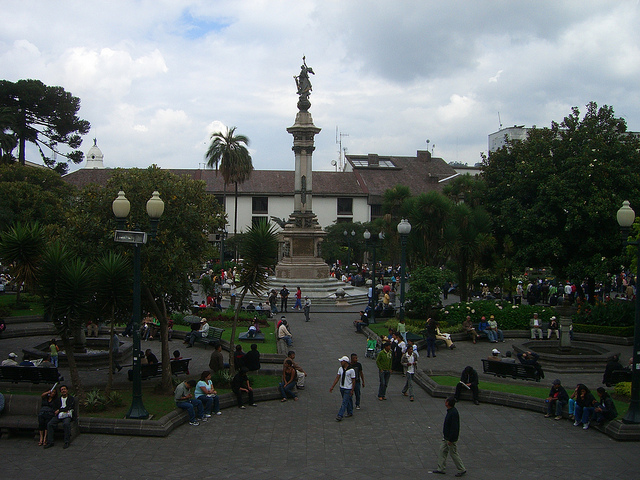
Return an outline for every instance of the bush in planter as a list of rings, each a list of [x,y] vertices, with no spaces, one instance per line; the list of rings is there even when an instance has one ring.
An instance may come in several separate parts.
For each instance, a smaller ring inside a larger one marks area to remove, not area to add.
[[[612,300],[607,302],[597,302],[593,306],[586,303],[578,307],[576,313],[573,317],[573,321],[578,324],[589,325],[599,325],[616,327],[627,326],[634,326],[635,302],[619,300]]]
[[[621,383],[617,383],[614,387],[615,393],[618,395],[625,396],[628,398],[632,397],[631,396],[631,382],[619,382]]]
[[[627,337],[632,337],[634,334],[634,326],[619,327],[615,327],[602,325],[591,325],[575,324],[574,322],[573,326],[574,332],[582,333],[586,333],[606,335],[614,336]]]
[[[96,412],[105,410],[107,406],[107,401],[101,391],[97,389],[95,389],[87,393],[85,404],[86,409],[91,412]]]

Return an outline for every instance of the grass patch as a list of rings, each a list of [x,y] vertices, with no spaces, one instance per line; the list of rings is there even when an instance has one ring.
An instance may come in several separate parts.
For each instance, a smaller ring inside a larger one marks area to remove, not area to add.
[[[383,323],[376,323],[374,324],[369,324],[368,326],[370,330],[371,330],[379,336],[382,337],[386,337],[388,334],[388,327]]]
[[[265,343],[257,343],[260,353],[277,353],[277,347],[275,335],[275,322],[269,322],[269,326],[260,326],[260,330],[265,336]],[[210,321],[209,323],[210,327],[223,328],[224,331],[221,338],[229,343],[231,339],[232,322],[218,321]],[[236,331],[237,336],[248,330],[248,322],[243,322],[239,321]],[[174,325],[173,330],[187,332],[191,330],[189,326],[179,325]],[[242,349],[248,352],[251,342],[239,342],[237,337],[235,343],[236,345],[240,343],[247,346]]]
[[[173,395],[160,395],[154,392],[155,385],[143,387],[143,403],[148,412],[157,420],[176,409]],[[118,390],[123,399],[123,405],[117,408],[111,407],[107,410],[99,412],[81,412],[82,416],[90,417],[109,418],[124,418],[130,407],[132,399],[132,389],[126,390]],[[280,376],[256,375],[249,375],[250,382],[253,388],[263,388],[277,386],[280,381]],[[219,394],[231,393],[231,389],[220,389],[216,388]]]
[[[507,384],[488,382],[483,381],[478,384],[479,390],[484,390],[515,394],[544,399],[548,397],[550,386],[546,387],[538,386]],[[450,386],[455,387],[459,382],[459,378],[451,376],[431,376],[430,378],[438,384],[444,386]],[[626,412],[629,406],[629,401],[621,400],[614,398],[614,403],[619,414],[617,418],[621,418]],[[594,396],[598,397],[594,390]],[[571,395],[571,390],[567,392]]]
[[[0,310],[5,311],[7,316],[15,317],[17,316],[44,315],[44,306],[41,298],[35,295],[24,293],[21,294],[21,304],[25,304],[26,308],[14,309],[16,302],[16,295],[13,293],[5,293],[0,296]]]

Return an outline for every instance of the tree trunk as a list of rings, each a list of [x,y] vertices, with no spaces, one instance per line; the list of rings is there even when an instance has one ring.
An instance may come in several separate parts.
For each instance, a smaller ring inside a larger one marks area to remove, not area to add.
[[[170,394],[174,391],[171,370],[169,349],[168,342],[168,324],[166,306],[163,299],[162,302],[162,310],[161,310],[148,286],[145,285],[143,288],[151,309],[160,322],[162,375],[160,389],[163,394]]]
[[[61,336],[65,350],[66,355],[71,377],[73,389],[75,393],[76,398],[81,401],[85,401],[85,394],[79,374],[73,351],[74,346],[67,334],[63,333]]]
[[[113,347],[113,341],[115,324],[115,306],[112,305],[112,310],[110,330],[109,353],[108,378],[107,385],[105,389],[105,395],[108,396],[111,392],[113,381]]]
[[[237,223],[238,207],[237,203],[238,199],[238,182],[235,182],[234,209],[234,237],[236,236],[237,232]],[[237,264],[238,256],[238,247],[237,238],[233,245],[235,245],[234,250],[235,256],[234,260]]]
[[[25,147],[25,138],[24,133],[21,133],[19,139],[19,163],[24,166],[26,162]]]
[[[230,341],[229,361],[230,369],[230,374],[235,375],[234,353],[235,349],[235,343],[234,341],[236,333],[239,314],[243,301],[247,292],[246,290],[243,290],[237,303],[235,307],[234,317]]]

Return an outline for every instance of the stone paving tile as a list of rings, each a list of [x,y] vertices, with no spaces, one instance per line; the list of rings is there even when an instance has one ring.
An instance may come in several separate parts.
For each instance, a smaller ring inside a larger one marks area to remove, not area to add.
[[[30,437],[0,438],[3,479],[24,479],[40,477],[46,465],[48,478],[182,478],[196,474],[202,466],[214,478],[300,479],[348,478],[366,479],[407,475],[413,478],[431,478],[426,472],[435,467],[445,410],[443,399],[430,397],[416,385],[414,403],[399,394],[405,379],[393,374],[385,403],[376,399],[378,380],[374,361],[364,358],[365,344],[363,336],[352,333],[351,323],[356,313],[343,312],[314,314],[312,323],[305,323],[301,314],[288,314],[298,361],[310,375],[298,402],[264,402],[254,409],[227,408],[221,416],[195,427],[186,425],[177,429],[167,438],[146,438],[81,434],[67,451],[58,444],[52,449],[42,451]],[[468,470],[467,478],[513,479],[522,476],[633,479],[640,478],[639,447],[637,443],[619,443],[597,432],[574,428],[569,421],[552,421],[535,412],[485,404],[476,406],[466,400],[458,405],[462,424],[459,451]],[[328,389],[336,375],[339,356],[359,353],[366,379],[361,410],[339,423],[334,420],[340,404],[339,391],[329,395]],[[490,345],[461,342],[456,351],[440,350],[436,359],[421,358],[420,367],[459,372],[467,363],[478,364]],[[182,352],[193,357],[193,376],[207,365],[211,350],[196,347]],[[0,354],[6,355],[14,346],[0,340]],[[103,377],[107,373],[98,371],[86,374],[90,379]],[[456,471],[449,460],[448,472],[451,476]],[[33,345],[35,337],[20,340]],[[145,341],[157,350],[160,343]]]

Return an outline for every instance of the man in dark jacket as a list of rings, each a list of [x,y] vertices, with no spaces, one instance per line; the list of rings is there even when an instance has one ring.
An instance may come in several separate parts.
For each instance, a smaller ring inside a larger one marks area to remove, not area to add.
[[[478,396],[479,393],[478,388],[478,374],[471,366],[467,366],[462,372],[461,376],[460,381],[456,387],[456,390],[454,396],[456,401],[459,401],[461,392],[464,390],[470,390],[474,404],[479,405]]]
[[[244,359],[244,366],[250,371],[255,371],[259,370],[261,366],[260,361],[260,354],[257,349],[257,344],[251,344],[250,351],[245,354]]]
[[[68,395],[68,388],[65,384],[60,387],[60,397],[56,398],[54,402],[54,417],[48,422],[47,427],[48,432],[47,434],[48,442],[44,448],[49,448],[54,446],[54,436],[55,430],[59,422],[63,421],[64,435],[64,449],[68,448],[70,443],[71,429],[71,422],[74,418],[75,412],[75,400],[73,396]]]
[[[244,409],[246,408],[243,403],[242,398],[242,392],[245,392],[248,396],[248,401],[251,406],[257,407],[257,404],[254,402],[253,391],[248,378],[247,375],[248,370],[244,367],[241,367],[240,369],[233,378],[231,382],[231,387],[233,392],[236,396],[239,408]]]
[[[521,364],[526,365],[530,365],[534,366],[539,377],[540,378],[544,378],[544,373],[539,363],[538,362],[539,356],[536,352],[526,351],[528,352],[518,353],[517,356]]]
[[[460,457],[457,451],[457,442],[459,438],[460,423],[459,414],[455,406],[456,401],[454,397],[448,397],[445,401],[447,412],[443,426],[443,438],[439,452],[438,459],[438,468],[429,473],[445,474],[447,456],[450,455],[458,471],[455,476],[460,477],[466,474],[466,470]]]
[[[547,412],[544,417],[550,418],[555,410],[555,420],[559,420],[562,419],[562,412],[563,406],[567,404],[569,400],[569,396],[565,389],[561,385],[561,381],[557,379],[553,381],[547,400],[546,398],[547,406]]]

